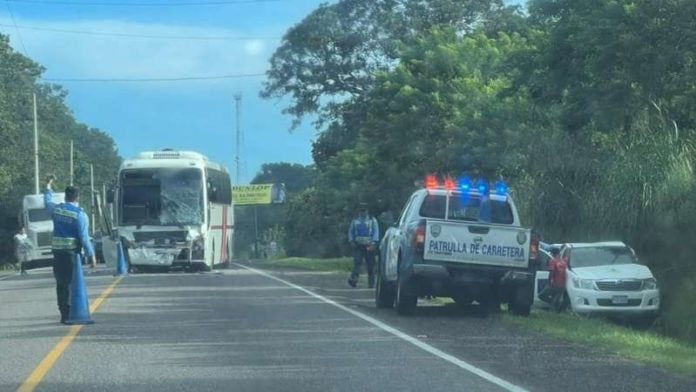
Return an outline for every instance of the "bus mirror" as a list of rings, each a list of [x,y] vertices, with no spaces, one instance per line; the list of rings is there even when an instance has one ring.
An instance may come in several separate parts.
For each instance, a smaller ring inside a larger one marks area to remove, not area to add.
[[[115,193],[115,192],[114,188],[109,188],[106,193],[106,201],[109,205],[110,204],[114,203]]]

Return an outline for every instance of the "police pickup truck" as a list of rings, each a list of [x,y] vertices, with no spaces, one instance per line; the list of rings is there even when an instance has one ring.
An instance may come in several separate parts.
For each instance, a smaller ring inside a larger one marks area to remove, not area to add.
[[[511,314],[528,315],[532,304],[534,275],[529,270],[530,259],[536,258],[538,243],[531,238],[530,230],[521,226],[516,208],[505,184],[500,181],[495,183],[492,190],[487,182],[480,181],[473,185],[466,177],[456,182],[447,178],[441,186],[436,179],[428,176],[425,189],[415,191],[408,201],[398,221],[387,230],[380,246],[381,253],[376,290],[376,305],[380,308],[395,308],[400,315],[412,315],[416,309],[418,297],[429,296],[452,297],[457,304],[467,306],[477,302],[479,311],[484,315],[500,308],[500,303],[507,303]]]

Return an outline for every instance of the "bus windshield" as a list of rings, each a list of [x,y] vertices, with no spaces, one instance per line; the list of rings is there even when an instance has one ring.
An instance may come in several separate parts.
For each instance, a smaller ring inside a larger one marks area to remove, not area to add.
[[[202,173],[200,169],[188,168],[184,169],[157,168],[153,169],[128,169],[121,173],[121,224],[144,225],[197,225],[202,223],[204,219]]]

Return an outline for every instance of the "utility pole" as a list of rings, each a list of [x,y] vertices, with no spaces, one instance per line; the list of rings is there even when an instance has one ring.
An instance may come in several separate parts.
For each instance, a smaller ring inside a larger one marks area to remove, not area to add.
[[[74,184],[74,144],[72,140],[71,139],[70,146],[70,185],[73,186]]]
[[[35,168],[35,193],[39,195],[39,155],[38,132],[38,127],[37,106],[36,95],[37,94],[33,93],[33,114],[34,136],[34,146]]]
[[[95,197],[94,178],[93,166],[94,165],[90,164],[90,185],[92,201],[91,206],[91,217],[92,223],[90,227],[92,236],[94,236],[95,230],[96,219],[95,218],[95,202],[97,198]]]
[[[234,96],[235,101],[236,121],[236,144],[235,163],[236,175],[235,182],[238,186],[240,184],[240,180],[241,167],[240,169],[241,160],[240,156],[241,152],[241,133],[240,122],[241,106],[242,94],[238,92]]]

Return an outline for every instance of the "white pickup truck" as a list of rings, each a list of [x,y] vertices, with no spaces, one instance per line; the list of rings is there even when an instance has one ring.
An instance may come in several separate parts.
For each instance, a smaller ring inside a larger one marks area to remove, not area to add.
[[[450,182],[447,187],[434,186],[414,192],[407,203],[398,222],[387,230],[380,246],[380,259],[376,292],[376,307],[385,308],[396,307],[398,314],[411,315],[416,309],[418,297],[427,296],[452,297],[458,305],[468,306],[475,301],[484,315],[506,303],[513,314],[528,315],[532,304],[534,275],[528,270],[530,259],[536,258],[538,243],[531,238],[530,230],[521,226],[516,208],[503,183],[497,183],[491,191],[488,184],[480,183],[474,188],[469,183],[455,184]]]

